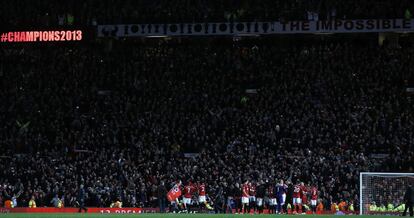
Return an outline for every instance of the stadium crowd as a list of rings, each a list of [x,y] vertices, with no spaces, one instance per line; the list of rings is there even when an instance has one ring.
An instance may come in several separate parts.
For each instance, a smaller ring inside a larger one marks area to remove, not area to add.
[[[160,189],[161,182],[165,182],[167,191],[176,180],[204,181],[211,199],[222,188],[225,196],[237,195],[240,185],[247,179],[254,182],[274,183],[279,179],[289,180],[295,183],[299,180],[319,187],[319,197],[327,208],[340,201],[352,202],[358,206],[358,176],[360,171],[413,171],[414,162],[413,145],[413,103],[404,88],[405,80],[412,79],[414,47],[408,46],[398,49],[390,49],[367,45],[361,46],[345,44],[319,44],[284,48],[267,44],[244,46],[230,43],[218,46],[213,43],[204,45],[164,44],[131,47],[128,43],[121,43],[110,51],[97,47],[6,49],[1,51],[0,122],[0,207],[7,200],[12,200],[17,207],[26,207],[33,195],[38,207],[55,205],[54,197],[62,199],[64,206],[75,206],[79,185],[85,184],[87,206],[107,207],[117,199],[123,202],[123,206],[157,206],[159,198],[165,198],[165,190]]]
[[[67,26],[76,25],[91,26],[99,24],[142,23],[212,22],[237,21],[266,21],[336,19],[396,18],[411,18],[414,10],[414,2],[407,0],[368,0],[364,1],[352,0],[347,1],[331,0],[302,0],[290,1],[274,0],[252,1],[233,1],[229,0],[223,1],[208,1],[204,0],[190,1],[177,1],[165,0],[151,1],[147,0],[139,1],[126,0],[122,4],[113,0],[96,1],[96,0],[80,2],[72,0],[61,2],[54,2],[43,0],[34,2],[27,0],[5,1],[0,9],[0,22],[3,28],[19,26],[27,28],[42,25],[48,27]]]

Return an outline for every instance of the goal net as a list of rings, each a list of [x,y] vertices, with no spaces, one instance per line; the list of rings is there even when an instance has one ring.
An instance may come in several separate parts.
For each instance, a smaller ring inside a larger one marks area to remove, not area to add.
[[[404,204],[403,200],[406,188],[407,188],[408,184],[414,185],[414,173],[387,173],[365,172],[361,172],[360,175],[360,214],[389,214],[401,212],[404,208]]]

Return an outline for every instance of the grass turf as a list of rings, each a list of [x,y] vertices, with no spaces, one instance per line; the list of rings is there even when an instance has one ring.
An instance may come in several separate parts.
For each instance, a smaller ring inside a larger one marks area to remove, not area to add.
[[[55,214],[37,213],[9,213],[7,214],[0,214],[0,218],[79,218],[84,218],[88,217],[95,218],[114,218],[129,217],[152,218],[178,218],[182,217],[191,218],[220,218],[253,217],[262,217],[266,218],[275,217],[302,217],[306,218],[329,217],[333,217],[336,215],[272,215],[262,215],[252,215],[230,214],[104,214],[90,213],[86,214],[68,213]],[[355,215],[348,215],[345,217],[369,218],[382,218],[389,217],[391,216],[371,215],[361,215],[363,216]]]

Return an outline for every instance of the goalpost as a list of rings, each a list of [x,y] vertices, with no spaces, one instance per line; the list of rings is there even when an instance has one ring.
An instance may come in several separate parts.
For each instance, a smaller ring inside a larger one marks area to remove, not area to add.
[[[360,215],[365,214],[388,213],[393,213],[400,212],[403,202],[403,198],[408,184],[414,185],[414,173],[391,173],[369,172],[361,172],[360,175],[359,193],[360,192],[359,197]]]

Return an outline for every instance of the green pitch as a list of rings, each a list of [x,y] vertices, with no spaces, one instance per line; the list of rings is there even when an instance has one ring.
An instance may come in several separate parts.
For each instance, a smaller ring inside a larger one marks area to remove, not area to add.
[[[61,214],[54,214],[32,213],[10,213],[8,214],[0,214],[0,218],[84,218],[88,217],[93,218],[125,218],[129,217],[150,218],[178,218],[182,217],[187,218],[218,218],[257,217],[269,218],[274,217],[280,218],[287,217],[285,218],[294,217],[314,218],[329,217],[339,217],[341,216],[329,215],[252,215],[230,214],[91,214],[75,214],[69,213]],[[347,216],[344,217],[365,218],[382,218],[389,217],[391,216],[367,215],[363,216],[355,215]]]

